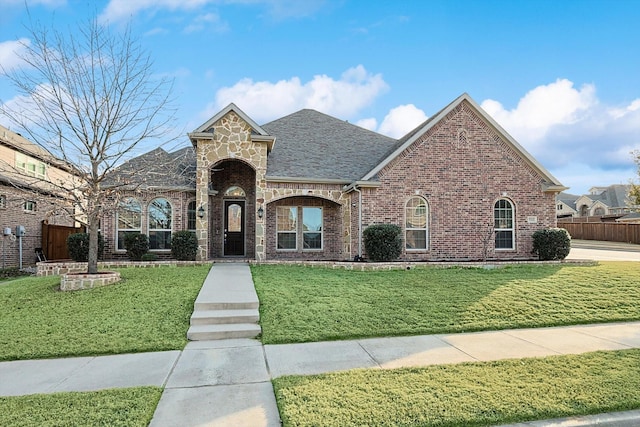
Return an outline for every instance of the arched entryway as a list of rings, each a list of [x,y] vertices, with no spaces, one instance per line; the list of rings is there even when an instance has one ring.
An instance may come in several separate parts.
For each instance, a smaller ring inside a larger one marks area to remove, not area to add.
[[[255,258],[255,172],[253,168],[241,160],[224,160],[214,165],[211,169],[209,199],[210,207],[210,225],[209,229],[210,253],[212,258],[229,257],[236,257]]]

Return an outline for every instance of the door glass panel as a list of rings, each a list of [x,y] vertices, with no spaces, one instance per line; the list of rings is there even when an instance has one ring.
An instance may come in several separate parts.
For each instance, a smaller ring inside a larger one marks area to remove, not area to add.
[[[229,204],[227,210],[228,228],[228,232],[242,232],[242,210],[239,204]]]

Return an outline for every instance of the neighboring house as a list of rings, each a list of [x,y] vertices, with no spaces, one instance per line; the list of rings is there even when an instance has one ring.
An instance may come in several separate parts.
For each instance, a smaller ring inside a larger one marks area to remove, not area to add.
[[[589,194],[579,196],[575,201],[575,207],[576,212],[575,216],[583,217],[617,215],[622,216],[630,211],[628,195],[631,186],[618,184],[605,187],[593,187],[589,190]]]
[[[574,217],[578,215],[578,211],[576,209],[576,201],[580,196],[575,195],[564,192],[560,192],[556,197],[556,214],[557,218],[561,218]]]
[[[74,211],[73,206],[65,196],[45,182],[69,182],[72,178],[71,169],[55,158],[49,153],[30,141],[0,125],[0,239],[0,268],[19,266],[20,244],[22,242],[23,265],[32,265],[36,262],[35,249],[42,246],[42,224],[44,220],[47,224],[70,226],[74,224],[73,215]],[[24,226],[25,235],[20,239],[16,232],[17,226]]]
[[[194,148],[168,154],[159,148],[122,166],[115,177],[122,182],[129,173],[151,163],[163,166],[145,172],[145,182],[123,199],[117,213],[103,217],[101,230],[107,241],[107,257],[125,256],[122,240],[126,232],[137,231],[150,235],[152,250],[161,255],[169,253],[171,234],[179,230],[195,230],[199,244],[198,259],[237,257],[258,260],[351,260],[365,252],[361,233],[371,224],[388,223],[400,225],[403,233],[403,260],[532,259],[532,233],[539,229],[556,226],[556,194],[566,189],[465,93],[401,139],[392,139],[307,108],[261,126],[232,103],[188,135]]]
[[[631,212],[617,219],[616,218],[616,222],[628,224],[640,224],[640,213],[638,212]]]

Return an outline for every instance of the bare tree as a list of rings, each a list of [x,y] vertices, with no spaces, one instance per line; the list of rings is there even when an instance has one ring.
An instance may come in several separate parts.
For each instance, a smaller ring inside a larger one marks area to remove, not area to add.
[[[640,211],[640,184],[636,184],[635,180],[631,180],[630,184],[630,188],[628,198],[628,203],[630,208],[635,211]],[[637,174],[640,178],[640,150],[636,150],[631,153],[633,157],[634,161],[638,167]]]
[[[171,125],[175,112],[171,105],[171,81],[153,74],[151,59],[128,28],[118,33],[94,19],[69,31],[49,29],[39,24],[29,24],[30,43],[23,43],[21,57],[25,67],[1,70],[19,94],[17,100],[0,104],[0,112],[32,140],[60,159],[74,171],[75,179],[62,182],[48,182],[66,193],[76,204],[79,215],[77,219],[86,224],[90,238],[88,273],[97,273],[98,239],[99,221],[108,204],[118,199],[119,185],[105,185],[111,173],[116,167],[136,155],[136,148],[143,142],[153,141],[159,144],[175,139]],[[131,181],[120,183],[131,189]]]

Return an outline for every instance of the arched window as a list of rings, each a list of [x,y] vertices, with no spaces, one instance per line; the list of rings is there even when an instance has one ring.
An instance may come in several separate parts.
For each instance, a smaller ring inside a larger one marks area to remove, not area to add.
[[[580,216],[583,217],[589,216],[588,207],[587,205],[582,205],[580,208]]]
[[[428,206],[426,201],[421,197],[413,197],[405,204],[405,246],[407,250],[426,250],[428,247]]]
[[[597,207],[594,212],[594,215],[597,216],[601,216],[605,215],[605,211],[603,207]]]
[[[494,220],[495,242],[495,249],[502,250],[507,250],[514,249],[515,236],[514,231],[514,212],[512,203],[506,199],[499,199],[494,206]]]
[[[149,203],[148,215],[149,248],[153,250],[166,250],[170,249],[172,222],[172,207],[168,200],[163,198],[156,198]]]
[[[196,200],[189,202],[187,209],[187,230],[191,231],[195,231],[196,229]]]
[[[141,205],[135,198],[128,198],[123,201],[118,208],[116,221],[117,223],[117,250],[125,250],[124,238],[127,233],[136,232],[141,233]]]
[[[236,186],[231,186],[225,191],[224,196],[227,197],[245,197],[246,195],[245,191],[240,187]]]

